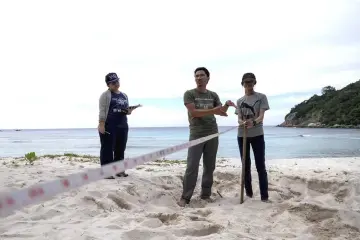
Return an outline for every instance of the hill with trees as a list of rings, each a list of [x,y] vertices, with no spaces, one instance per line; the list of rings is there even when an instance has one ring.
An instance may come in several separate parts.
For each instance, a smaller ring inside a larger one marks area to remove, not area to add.
[[[324,127],[347,128],[360,128],[360,80],[356,81],[337,91],[333,86],[327,86],[322,89],[322,93],[320,96],[315,94],[310,98],[294,106],[285,117],[285,121],[277,126],[284,127]]]

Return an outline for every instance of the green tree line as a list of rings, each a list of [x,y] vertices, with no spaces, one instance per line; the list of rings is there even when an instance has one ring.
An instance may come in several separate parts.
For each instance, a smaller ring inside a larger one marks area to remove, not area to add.
[[[333,86],[327,86],[322,89],[322,95],[314,95],[310,98],[294,106],[291,110],[289,114],[287,114],[285,118],[292,113],[296,113],[294,120],[299,120],[300,123],[310,120],[319,122],[328,126],[339,125],[350,125],[355,126],[360,125],[360,80],[356,81],[337,91]]]

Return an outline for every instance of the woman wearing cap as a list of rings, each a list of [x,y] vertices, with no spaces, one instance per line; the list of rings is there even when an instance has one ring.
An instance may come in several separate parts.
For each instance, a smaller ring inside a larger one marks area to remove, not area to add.
[[[241,83],[245,91],[245,95],[237,100],[237,107],[238,121],[240,125],[238,129],[238,144],[241,157],[243,156],[243,151],[242,147],[243,141],[243,135],[244,127],[247,127],[247,138],[245,164],[245,192],[248,197],[253,197],[251,178],[251,170],[250,147],[251,144],[253,151],[255,160],[255,164],[258,172],[260,193],[262,201],[267,202],[269,197],[268,194],[268,181],[265,163],[265,146],[263,126],[263,122],[265,111],[269,109],[268,101],[266,95],[258,92],[254,91],[254,87],[256,84],[256,76],[252,73],[245,73],[242,78],[242,82]]]
[[[100,164],[103,165],[115,162],[124,159],[124,155],[128,137],[128,125],[127,116],[135,109],[129,109],[129,103],[127,95],[119,90],[120,85],[119,83],[119,79],[116,73],[110,73],[106,75],[105,80],[108,88],[105,92],[101,94],[99,101],[99,122],[98,129],[100,137],[101,146],[100,153]],[[115,175],[119,177],[126,177],[129,175],[124,172],[122,172]],[[114,179],[114,177],[110,177],[107,179]]]

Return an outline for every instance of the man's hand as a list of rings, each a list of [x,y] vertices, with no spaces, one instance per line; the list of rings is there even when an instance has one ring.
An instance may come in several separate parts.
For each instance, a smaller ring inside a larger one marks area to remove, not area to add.
[[[254,126],[253,124],[253,120],[249,119],[251,120],[241,121],[242,120],[238,121],[239,125],[239,127],[243,127],[242,128],[245,126],[246,128],[250,128]]]
[[[251,120],[247,120],[245,126],[248,128],[252,128],[254,126],[252,118]]]
[[[239,125],[239,128],[242,128],[247,127],[247,121],[240,120],[238,121]]]
[[[217,108],[216,106],[213,110],[215,115],[226,116],[228,116],[224,108],[225,107],[219,106]]]
[[[236,108],[236,107],[235,103],[230,100],[227,100],[225,104],[228,106],[231,106]]]

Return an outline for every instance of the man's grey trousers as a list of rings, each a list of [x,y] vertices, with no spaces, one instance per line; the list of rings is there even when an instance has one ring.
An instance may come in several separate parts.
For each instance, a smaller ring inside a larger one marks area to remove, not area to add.
[[[216,159],[219,141],[218,136],[203,143],[193,146],[188,149],[187,166],[183,182],[183,189],[182,198],[189,202],[193,194],[197,182],[199,167],[200,159],[203,154],[203,173],[201,186],[202,188],[201,193],[201,197],[211,197],[211,190],[213,183],[213,173],[215,169],[216,163]]]

